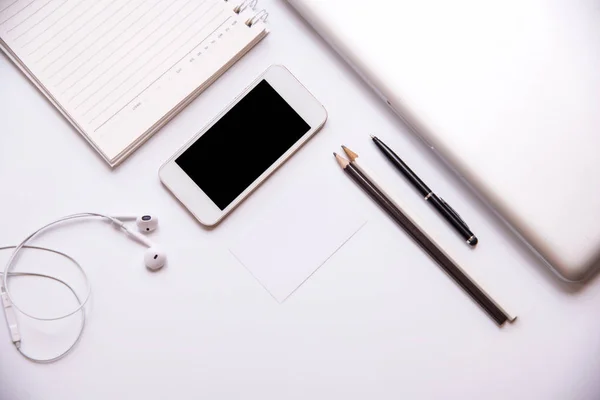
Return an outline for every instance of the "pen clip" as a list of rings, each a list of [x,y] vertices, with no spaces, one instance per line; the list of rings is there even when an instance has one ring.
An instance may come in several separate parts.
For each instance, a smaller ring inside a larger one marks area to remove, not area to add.
[[[470,230],[470,229],[466,223],[454,209],[440,197],[438,197],[440,200],[445,209],[449,212],[465,226],[463,227],[465,227]]]

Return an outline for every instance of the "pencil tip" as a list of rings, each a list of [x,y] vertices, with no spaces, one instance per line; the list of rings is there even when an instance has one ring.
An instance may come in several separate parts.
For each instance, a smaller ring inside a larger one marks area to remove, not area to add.
[[[336,157],[337,159],[338,156],[336,152],[333,152],[334,157]]]
[[[358,156],[357,154],[345,146],[342,145],[342,147],[348,158],[351,162],[355,160]]]
[[[349,163],[348,160],[345,159],[336,153],[334,152],[335,157],[339,165],[340,165],[344,170]]]

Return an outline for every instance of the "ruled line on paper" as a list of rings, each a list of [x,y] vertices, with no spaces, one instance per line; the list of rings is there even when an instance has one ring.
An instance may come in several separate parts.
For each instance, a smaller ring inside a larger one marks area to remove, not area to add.
[[[67,28],[71,25],[70,24],[66,24],[65,26],[49,38],[28,54],[28,56],[31,56],[55,38]],[[75,9],[84,3],[82,0],[81,2],[77,3],[77,5],[71,9],[67,11],[68,12],[59,19],[63,18]],[[85,9],[84,11],[71,21],[72,22],[77,19],[87,11]],[[30,43],[28,41],[28,43],[26,45]]]
[[[22,46],[24,48],[33,42],[45,33],[64,18],[64,17],[68,15],[68,13],[82,4],[84,3],[82,2],[81,2],[77,4],[71,9],[66,11],[66,13],[64,14],[59,18],[55,21],[47,26],[44,30],[37,35],[32,38]],[[61,32],[63,31],[61,30],[59,31],[49,38],[42,45],[46,43],[51,40]],[[63,4],[63,5],[69,2],[71,0],[66,0]],[[60,7],[58,7],[52,12],[54,13]],[[33,52],[29,54],[30,55],[34,54],[33,53]],[[33,51],[35,52],[37,49]]]
[[[64,70],[69,64],[77,59],[86,52],[91,49],[91,46],[83,48],[84,49],[65,63],[57,68],[55,72],[48,77],[50,80],[60,72]],[[113,25],[107,29],[107,33],[111,31],[115,28],[123,21],[136,11],[137,11],[137,8],[133,8],[130,12],[126,14],[119,20]],[[81,65],[73,70],[68,74],[59,82],[55,85],[59,86],[63,81],[67,79],[84,64],[79,64]],[[121,37],[117,34],[113,39],[106,44],[88,59],[86,62],[95,56],[104,48],[110,43],[115,40]]]
[[[231,19],[231,17],[229,17],[203,39],[193,48],[187,53],[182,57],[174,63],[165,71],[153,81],[137,94],[123,106],[109,117],[100,125],[93,131],[96,132],[128,106],[151,87],[159,80],[176,66],[180,62],[188,56],[197,48],[203,44],[210,36]],[[137,86],[142,80],[139,80],[133,87]],[[105,112],[111,106],[105,108],[101,113]],[[146,75],[147,77],[150,73]]]
[[[21,25],[39,12],[43,9],[54,0],[49,0],[41,7],[31,14],[7,31],[7,33],[9,33]]]
[[[109,6],[118,0],[112,0],[109,4],[104,7],[103,7],[95,14],[90,18],[83,23],[82,23],[80,27],[70,34],[69,36],[74,37],[77,32],[78,32],[85,27],[87,23],[91,21],[100,14]],[[36,63],[40,63],[43,59],[53,52],[58,48],[62,46],[65,42],[60,42],[60,43],[43,56],[35,61]],[[88,10],[84,10],[84,14],[86,11]]]
[[[14,2],[10,4],[6,7],[4,9],[0,10],[0,14],[7,10],[9,8],[13,5],[17,3],[20,0],[15,0]]]
[[[27,8],[37,0],[33,0],[30,2],[24,7],[12,15],[2,22],[0,22],[0,26],[1,26],[19,14]]]
[[[68,101],[71,102],[78,96],[88,88],[92,86],[95,82],[113,67],[119,64],[122,60],[131,55],[130,53],[126,53],[117,60],[111,64],[108,68],[103,71],[98,75],[83,88],[78,92],[72,96]],[[153,35],[157,31],[165,25],[164,24],[157,27],[141,41],[137,43],[132,47],[136,47],[138,46]],[[148,26],[152,23],[149,22],[127,41],[124,41],[123,45],[131,44],[130,40],[140,32],[144,30]],[[180,11],[188,4],[193,0],[188,0],[185,4],[172,15],[166,22],[167,22]],[[163,12],[170,7],[173,3],[171,3]],[[154,21],[160,14],[151,20]],[[150,45],[146,50],[152,46]],[[79,105],[75,107],[76,109]]]
[[[66,54],[76,46],[82,42],[99,28],[103,27],[103,24],[124,8],[128,4],[125,2],[121,7],[116,10],[110,15],[92,29],[86,34],[77,41],[69,48],[59,56],[53,60],[53,61],[46,65],[42,71],[46,71],[49,67],[59,60]],[[74,59],[78,57],[80,53],[72,59]],[[113,0],[112,4],[117,0]]]
[[[145,25],[141,28],[136,31],[130,38],[126,40],[119,46],[112,51],[109,55],[104,57],[105,61],[111,57],[124,46],[131,43],[127,42],[132,39],[154,21],[160,14],[159,14],[151,20]],[[94,54],[84,62],[81,66],[76,68],[73,72],[74,73],[96,56],[109,45],[113,43],[115,40],[122,39],[121,35],[116,35],[112,40],[107,43]],[[64,95],[67,91],[80,82],[89,74],[101,65],[103,65],[99,63],[95,65],[84,75],[71,84],[68,88],[64,89],[62,93],[60,93]],[[143,14],[132,24],[127,27],[122,33],[127,32],[127,30],[131,28],[151,11],[152,11],[157,4],[162,2],[165,0],[159,0],[149,9]],[[169,8],[172,3],[167,5],[163,12]],[[62,84],[65,79],[63,79],[58,85]],[[78,93],[70,99],[71,100],[76,97]],[[69,76],[65,77],[69,79]]]
[[[215,6],[213,5],[203,14],[191,23],[186,29],[176,36],[160,50],[156,54],[161,54],[164,50],[168,49],[171,45],[192,27],[197,22],[205,16]],[[175,52],[179,50],[184,46],[191,40],[209,24],[223,12],[221,11],[210,20],[207,24],[203,26],[196,32],[183,44],[176,50],[171,54],[165,58],[151,71],[153,71],[161,65],[172,56]],[[115,91],[121,87],[120,85],[117,85],[103,97],[99,100],[87,111],[81,115],[84,116],[93,109]],[[122,82],[126,82],[136,74],[140,71],[135,70],[128,76]],[[93,118],[94,121],[97,117],[97,116]]]
[[[156,46],[157,42],[167,37],[174,29],[179,28],[179,24],[180,24],[191,16],[192,16],[194,12],[207,2],[205,0],[199,4],[191,11],[186,14],[183,18],[178,21],[167,31],[163,33],[160,39],[151,41],[147,47],[142,50],[139,54],[160,54],[164,47],[161,50],[152,52],[150,50]],[[111,77],[109,78],[108,82],[112,81],[133,64],[140,60],[136,57],[132,57],[131,61],[123,67]],[[88,100],[106,87],[100,86],[99,88],[89,95],[74,108],[77,109],[88,101]],[[181,11],[186,6],[183,6],[164,23],[169,21]],[[154,32],[166,25],[164,24],[155,29]],[[177,38],[189,28],[189,26],[176,37]],[[214,3],[209,10],[213,8],[218,3]],[[149,37],[148,35],[140,44],[147,40]],[[90,109],[89,109],[82,114],[85,115]],[[185,3],[189,4],[192,0]],[[128,54],[125,56],[129,56],[132,54]]]
[[[22,33],[13,40],[18,40],[33,29],[43,22],[55,12],[70,0],[64,0],[60,5],[55,8],[52,12],[48,14],[40,20],[38,21],[32,26],[27,30]],[[39,34],[38,36],[35,37],[39,37]]]

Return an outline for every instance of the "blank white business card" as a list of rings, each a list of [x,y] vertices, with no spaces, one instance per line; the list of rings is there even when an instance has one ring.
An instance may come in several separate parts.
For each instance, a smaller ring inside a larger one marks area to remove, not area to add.
[[[351,240],[367,221],[351,202],[340,201],[339,193],[325,185],[318,188],[312,187],[308,190],[298,187],[281,194],[279,198],[263,209],[261,214],[235,239],[230,251],[251,273],[277,301],[282,302],[296,290],[321,266],[334,254]]]

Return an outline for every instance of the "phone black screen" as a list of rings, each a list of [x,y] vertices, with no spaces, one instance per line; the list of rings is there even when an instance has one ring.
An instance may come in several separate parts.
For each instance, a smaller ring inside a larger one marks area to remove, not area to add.
[[[222,211],[306,133],[312,129],[273,88],[266,80],[263,80],[255,87],[181,155],[175,161],[179,166]]]

